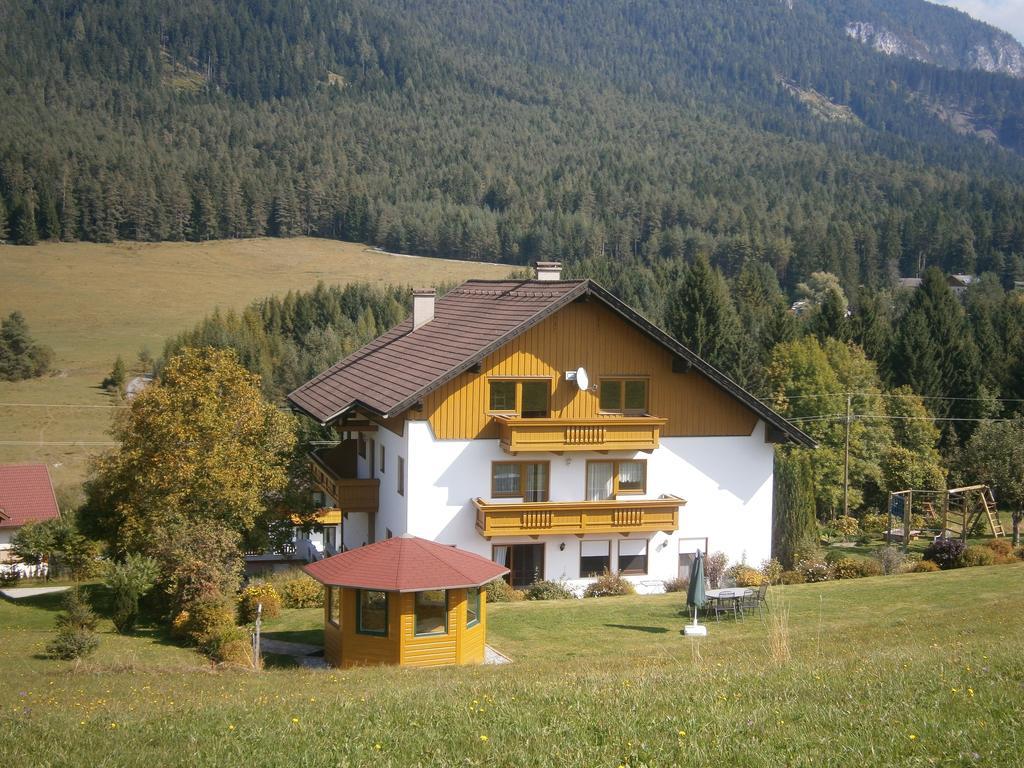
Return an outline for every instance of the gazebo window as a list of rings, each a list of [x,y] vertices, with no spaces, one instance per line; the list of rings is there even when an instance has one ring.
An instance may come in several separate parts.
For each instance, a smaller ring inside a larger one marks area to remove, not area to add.
[[[471,628],[479,624],[480,616],[480,587],[474,587],[467,590],[467,628]]]
[[[448,607],[446,590],[431,590],[415,593],[415,636],[432,635],[442,635],[448,633],[447,619]]]
[[[381,591],[359,590],[357,604],[357,633],[386,637],[388,628],[388,597],[386,592]]]
[[[327,587],[328,614],[328,620],[334,626],[339,627],[341,623],[341,596],[342,590],[338,587]]]

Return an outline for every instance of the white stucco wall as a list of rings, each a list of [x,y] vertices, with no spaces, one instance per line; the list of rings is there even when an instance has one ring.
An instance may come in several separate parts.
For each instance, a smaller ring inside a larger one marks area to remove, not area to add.
[[[376,432],[367,434],[368,448],[371,442],[376,455],[374,466],[374,476],[380,481],[379,492],[379,503],[374,534],[374,541],[383,541],[389,528],[394,536],[408,531],[408,510],[409,488],[404,496],[399,494],[397,484],[399,457],[403,457],[408,465],[407,430],[405,435],[398,435],[385,428],[379,428]],[[350,544],[350,534],[345,534],[346,546],[358,546],[366,540],[366,515],[349,515],[354,519],[351,532],[353,539]],[[369,478],[371,462],[368,458],[357,457],[357,469],[359,478]],[[381,445],[384,449],[385,461],[382,469],[380,458]],[[362,539],[353,540],[362,533]]]
[[[551,501],[577,501],[584,498],[586,459],[635,458],[648,460],[647,496],[627,498],[656,498],[663,494],[674,494],[688,501],[680,510],[680,529],[671,535],[649,534],[647,576],[630,576],[642,591],[657,591],[661,581],[677,577],[681,539],[688,550],[693,544],[690,539],[707,539],[709,551],[724,551],[734,563],[744,558],[753,565],[770,556],[773,470],[773,446],[764,442],[764,425],[761,421],[749,437],[662,438],[660,448],[650,454],[607,454],[589,453],[521,455],[517,458],[551,461]],[[406,424],[408,489],[408,531],[415,535],[450,544],[490,557],[492,544],[545,543],[545,578],[575,580],[579,575],[580,538],[542,535],[537,541],[528,537],[485,540],[476,530],[473,496],[490,497],[491,461],[509,460],[496,440],[436,441],[427,421],[411,421]],[[587,536],[588,540],[612,540],[612,570],[617,570],[617,543],[624,536]]]

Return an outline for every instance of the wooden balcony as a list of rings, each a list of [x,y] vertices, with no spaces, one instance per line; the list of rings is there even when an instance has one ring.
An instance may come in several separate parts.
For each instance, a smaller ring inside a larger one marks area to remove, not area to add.
[[[477,510],[476,528],[484,537],[562,534],[615,533],[623,534],[647,532],[674,532],[678,527],[679,508],[686,503],[682,498],[670,495],[650,500],[624,500],[559,502],[494,503],[478,498],[472,500]]]
[[[659,445],[661,428],[667,423],[667,419],[648,416],[611,416],[583,419],[543,418],[525,418],[509,416],[495,416],[502,448],[510,454],[524,452],[605,451],[654,451]]]
[[[313,452],[310,456],[310,463],[316,489],[330,496],[342,513],[355,512],[376,512],[379,504],[379,479],[358,479],[346,476],[350,473],[342,471],[343,464],[329,453]]]

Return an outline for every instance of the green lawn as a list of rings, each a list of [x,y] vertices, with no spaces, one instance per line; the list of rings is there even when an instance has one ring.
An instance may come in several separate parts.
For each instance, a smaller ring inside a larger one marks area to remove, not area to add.
[[[36,658],[48,639],[55,599],[24,607],[0,602],[0,749],[9,765],[203,766],[208,765],[327,766],[343,765],[646,766],[919,765],[1018,765],[1024,744],[1024,667],[1020,662],[1024,575],[1023,564],[773,589],[774,617],[787,613],[791,662],[773,655],[771,622],[713,623],[706,639],[682,638],[679,595],[491,606],[489,642],[515,659],[511,666],[432,670],[362,669],[341,672],[280,669],[259,673],[211,671],[190,651],[162,644],[156,637],[118,638],[106,632],[96,658],[79,666]],[[322,619],[320,610],[289,611],[266,630],[307,639]]]
[[[315,287],[317,282],[344,283],[355,281],[416,286],[481,277],[501,278],[509,274],[510,266],[382,254],[360,244],[309,238],[279,239],[268,238],[197,243],[44,243],[30,247],[0,247],[0,317],[14,310],[23,311],[34,337],[56,350],[56,375],[24,382],[0,382],[0,462],[44,461],[50,465],[55,484],[72,492],[86,475],[89,460],[101,446],[28,445],[24,443],[100,442],[109,440],[110,397],[98,386],[120,353],[131,366],[142,346],[159,356],[166,338],[191,327],[216,307],[240,309],[259,297]],[[45,404],[72,405],[64,408],[40,407]]]

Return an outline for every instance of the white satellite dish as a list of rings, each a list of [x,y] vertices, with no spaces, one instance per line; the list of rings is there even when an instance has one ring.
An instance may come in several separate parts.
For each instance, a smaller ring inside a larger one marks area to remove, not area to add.
[[[582,391],[587,391],[589,387],[589,376],[585,368],[579,367],[575,373],[575,381],[579,390]]]

